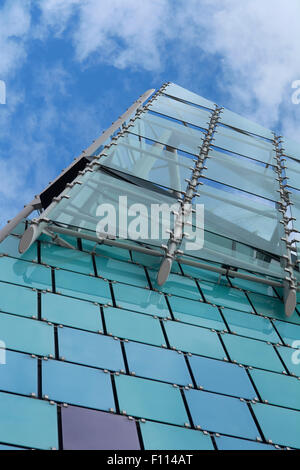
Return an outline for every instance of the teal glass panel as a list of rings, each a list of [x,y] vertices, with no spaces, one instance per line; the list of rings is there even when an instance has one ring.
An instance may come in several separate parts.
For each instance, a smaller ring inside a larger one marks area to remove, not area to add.
[[[121,412],[125,410],[128,415],[155,420],[168,423],[182,425],[189,422],[179,388],[175,388],[171,385],[145,379],[130,377],[131,376],[120,375],[115,378],[118,398]]]
[[[46,323],[12,315],[0,314],[0,325],[1,339],[5,344],[7,348],[39,355],[46,356],[54,353],[54,335],[53,326],[49,325]]]
[[[132,258],[135,263],[154,269],[159,269],[160,265],[161,265],[162,257],[158,256],[153,256],[142,253],[136,251],[132,251]],[[172,265],[171,272],[174,273],[181,274],[181,271],[178,263],[174,261]]]
[[[288,158],[290,159],[286,159],[285,166],[286,164],[286,175],[288,178],[288,185],[293,187],[297,189],[300,189],[300,161],[298,161]],[[300,153],[300,144],[299,146],[299,155]]]
[[[279,195],[276,191],[278,188],[278,183],[276,180],[277,175],[273,166],[266,166],[260,162],[234,154],[223,153],[213,150],[209,154],[209,159],[206,164],[207,169],[203,174],[204,177],[226,184],[273,201],[277,201]]]
[[[128,342],[130,343],[125,343],[125,347],[129,370],[139,376],[186,386],[192,382],[184,357],[176,352],[161,348],[154,347],[138,343]]]
[[[292,316],[287,319],[284,310],[284,306],[283,302],[279,299],[268,296],[252,293],[248,293],[249,297],[254,306],[256,312],[265,316],[282,320],[288,320],[289,322],[296,323],[300,324],[300,318],[296,311],[294,312]]]
[[[95,256],[98,276],[100,276],[104,278],[142,287],[148,287],[148,283],[146,277],[144,269],[141,267],[131,263],[127,263],[120,261],[103,257]]]
[[[236,287],[243,289],[247,291],[256,293],[270,296],[271,297],[275,297],[275,293],[273,288],[269,285],[263,284],[259,282],[255,282],[244,279],[243,279],[236,277],[230,277],[230,280],[233,286]],[[251,274],[249,272],[239,269],[238,272],[249,275]],[[254,273],[251,273],[252,277]]]
[[[297,219],[293,222],[293,228],[294,228],[299,231],[300,231],[300,191],[296,189],[291,188],[290,193],[290,199],[293,204],[291,208],[291,215]]]
[[[159,320],[146,315],[125,310],[109,307],[104,309],[105,322],[108,333],[121,338],[130,339],[135,341],[139,341],[160,346],[165,343],[164,337],[162,331]]]
[[[60,356],[71,362],[116,371],[125,369],[123,358],[120,345],[120,342],[109,337],[94,333],[91,333],[69,328],[59,328],[58,330],[59,350]]]
[[[41,309],[42,307],[42,318],[54,323],[92,331],[99,331],[103,329],[100,310],[99,306],[94,304],[69,297],[62,296],[57,294],[45,293],[47,294],[42,294]]]
[[[213,450],[214,448],[210,436],[205,435],[201,432],[189,429],[185,429],[180,427],[147,421],[147,422],[141,424],[141,431],[145,450]]]
[[[214,137],[214,146],[248,157],[258,160],[265,163],[272,164],[276,163],[274,159],[275,155],[274,145],[271,143],[254,136],[247,135],[243,133],[227,128],[218,125]]]
[[[199,108],[180,102],[176,100],[170,99],[164,96],[159,96],[159,98],[155,99],[150,105],[148,109],[155,112],[165,116],[171,117],[179,121],[186,123],[191,124],[198,127],[206,129],[208,128],[211,115],[211,111],[206,110]]]
[[[171,120],[168,120],[161,116],[149,113],[143,114],[133,122],[129,128],[130,133],[136,134],[153,141],[165,145],[170,148],[177,149],[190,154],[198,155],[200,146],[202,142],[201,139],[204,138],[204,133],[197,129],[192,128]]]
[[[203,280],[224,284],[228,284],[228,283],[227,279],[223,276],[216,272],[211,271],[192,266],[187,265],[185,264],[181,264],[182,269],[185,275],[190,276],[199,280]],[[221,267],[215,263],[210,263],[212,262],[205,261],[205,264],[207,264],[212,266]]]
[[[24,450],[23,448],[15,447],[16,446],[2,445],[1,443],[0,447],[0,451],[4,450],[5,452],[5,450],[10,451],[20,450]]]
[[[173,83],[169,83],[167,87],[164,89],[164,93],[173,97],[181,99],[200,106],[206,107],[212,109],[214,109],[215,106],[213,102],[206,99],[193,92],[190,91]]]
[[[37,293],[31,289],[22,287],[15,285],[0,282],[0,310],[5,312],[28,317],[37,316]]]
[[[25,261],[7,257],[0,257],[0,279],[4,281],[12,283],[30,287],[39,289],[43,289],[52,288],[51,274],[51,270],[49,268]]]
[[[251,312],[253,310],[244,292],[237,290],[239,289],[231,288],[226,286],[215,284],[211,284],[201,280],[200,285],[201,289],[207,301],[211,303],[230,308],[237,309],[247,312]]]
[[[165,329],[171,346],[175,347],[176,349],[205,356],[222,359],[226,356],[217,334],[207,329],[186,324],[169,321],[165,323]]]
[[[41,243],[41,262],[48,265],[86,274],[94,274],[94,270],[93,266],[92,257],[88,254],[81,252],[78,250],[73,250],[69,248],[65,248],[51,243]]]
[[[222,336],[226,348],[232,361],[235,361],[240,364],[278,372],[283,372],[283,366],[274,349],[273,346],[264,342],[252,339],[237,336],[228,334]]]
[[[20,394],[29,395],[33,393],[37,395],[37,359],[28,355],[17,353],[13,351],[5,350],[5,364],[1,363],[0,366],[0,389],[2,390]]]
[[[128,250],[121,248],[107,245],[103,244],[97,244],[91,241],[82,239],[82,246],[83,250],[90,252],[95,252],[96,254],[106,256],[111,258],[120,260],[125,261],[131,261],[130,254]]]
[[[168,278],[166,282],[163,286],[160,286],[156,283],[157,271],[148,270],[149,274],[152,284],[153,288],[157,289],[166,293],[172,294],[175,292],[177,296],[184,297],[189,299],[200,300],[201,296],[196,284],[194,280],[181,276],[171,273]]]
[[[259,316],[238,311],[237,310],[223,309],[222,314],[223,312],[224,317],[230,328],[231,332],[239,335],[261,340],[268,341],[275,343],[279,343],[281,341],[269,319],[264,318]]]
[[[195,390],[190,390],[185,393],[194,424],[206,430],[251,439],[255,439],[260,436],[246,403],[240,401],[239,399]]]
[[[256,395],[250,380],[244,368],[242,368],[237,365],[202,357],[193,356],[188,359],[191,366],[197,385],[202,387],[206,390],[223,394],[234,396],[240,398],[254,399]]]
[[[293,349],[288,347],[278,346],[277,350],[285,365],[290,373],[291,374],[295,375],[300,378],[300,349],[296,350]]]
[[[260,370],[252,370],[250,373],[257,389],[263,401],[266,400],[271,404],[294,409],[300,410],[300,383],[298,379],[293,377]]]
[[[43,395],[47,395],[52,400],[102,410],[115,409],[111,380],[109,374],[99,370],[59,361],[50,360],[42,362],[42,379]]]
[[[190,323],[195,325],[200,326],[211,328],[218,330],[222,330],[226,329],[226,327],[219,312],[217,308],[212,305],[206,303],[194,301],[175,296],[169,297],[169,302],[175,319],[179,320],[183,322]]]
[[[56,292],[78,298],[104,304],[112,302],[110,292],[109,283],[101,279],[63,270],[57,270],[55,274]]]
[[[4,240],[0,243],[0,253],[2,253],[15,258],[32,261],[37,261],[37,243],[33,243],[25,253],[21,254],[19,253],[18,248],[20,240],[20,238],[15,236],[10,235]]]
[[[155,315],[161,317],[169,317],[170,315],[164,295],[160,293],[153,291],[132,286],[117,283],[113,284],[113,288],[116,304],[122,308],[140,312],[151,315]]]
[[[294,325],[286,322],[282,322],[278,321],[280,322],[276,322],[276,327],[280,335],[287,346],[291,346],[300,349],[300,325]]]
[[[26,228],[26,222],[24,218],[21,222],[13,229],[11,233],[15,235],[23,235],[24,232]]]
[[[275,450],[275,447],[270,445],[264,444],[258,442],[250,441],[242,439],[233,438],[225,436],[219,436],[216,440],[218,450],[244,450],[242,451],[251,450],[256,450],[260,451],[269,450]]]
[[[220,122],[227,125],[262,137],[268,139],[273,140],[274,138],[272,131],[258,124],[251,121],[246,118],[224,108],[220,116],[221,117]]]
[[[259,424],[267,440],[271,440],[275,444],[292,447],[300,448],[300,413],[296,411],[264,404],[256,404],[252,407]]]
[[[47,402],[41,400],[4,393],[0,393],[0,414],[1,418],[0,435],[0,441],[9,444],[14,444],[34,448],[48,450],[53,448],[58,449],[57,414],[57,410],[56,405],[52,405]]]

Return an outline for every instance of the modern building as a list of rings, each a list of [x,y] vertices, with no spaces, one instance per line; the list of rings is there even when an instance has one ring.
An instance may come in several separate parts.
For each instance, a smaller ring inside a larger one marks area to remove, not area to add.
[[[157,91],[149,90],[0,232],[0,449],[90,449],[247,450],[300,449],[300,307],[297,303],[299,280],[297,241],[300,228],[300,146],[246,119],[172,83],[166,83]]]

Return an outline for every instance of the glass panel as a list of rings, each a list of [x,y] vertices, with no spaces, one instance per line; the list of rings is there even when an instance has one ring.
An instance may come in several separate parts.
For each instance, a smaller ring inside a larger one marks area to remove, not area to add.
[[[54,448],[58,450],[57,417],[57,410],[56,405],[51,405],[47,402],[41,400],[4,393],[0,393],[0,414],[1,418],[0,435],[0,441],[12,444],[47,450]]]
[[[199,426],[203,429],[214,432],[222,433],[252,439],[256,439],[259,434],[246,403],[242,402],[236,398],[228,397],[201,391],[193,390],[185,391],[186,397],[193,420],[194,424]]]
[[[250,441],[242,439],[233,438],[225,436],[220,436],[220,437],[216,439],[216,442],[218,450],[263,450],[261,451],[268,450],[276,450],[274,446],[258,443],[259,442]]]
[[[154,288],[167,293],[172,294],[176,291],[176,295],[181,297],[185,297],[189,299],[200,300],[201,296],[196,284],[194,280],[186,278],[187,277],[177,275],[171,273],[168,278],[166,282],[163,286],[160,286],[156,283],[157,271],[148,270],[151,281]]]
[[[278,331],[278,332],[284,341],[287,346],[293,346],[294,341],[298,342],[295,347],[300,349],[299,345],[300,335],[300,326],[298,325],[294,325],[286,322],[282,322],[278,321],[277,323],[276,321],[276,327]]]
[[[243,279],[236,277],[229,277],[230,279],[231,284],[235,287],[237,287],[248,291],[266,295],[273,297],[277,297],[272,286],[260,283],[261,282],[255,282],[244,279]],[[239,268],[238,272],[246,274],[250,274],[250,273],[244,270],[240,269]]]
[[[20,394],[29,395],[33,393],[37,395],[37,359],[33,358],[29,355],[20,354],[12,351],[6,350],[5,353],[5,365],[1,361],[0,368],[0,389],[11,392]]]
[[[91,256],[78,250],[72,250],[68,248],[61,247],[51,243],[41,243],[41,262],[48,265],[57,267],[69,270],[86,274],[94,273],[92,258]]]
[[[105,336],[73,329],[69,328],[59,328],[58,332],[59,348],[60,356],[71,362],[117,371],[125,369],[120,343],[112,338]]]
[[[288,347],[279,346],[277,349],[288,370],[291,374],[295,375],[300,378],[300,350],[295,350]]]
[[[223,394],[235,396],[241,398],[254,399],[256,394],[245,370],[242,368],[236,365],[203,357],[198,357],[195,356],[188,358],[197,384],[197,385],[202,387],[206,390]]]
[[[219,312],[217,308],[209,304],[180,298],[175,296],[169,297],[169,302],[175,318],[183,322],[190,323],[200,326],[211,328],[218,330],[222,330],[226,329],[226,327]]]
[[[202,106],[213,109],[215,107],[214,103],[202,97],[197,94],[190,91],[173,83],[171,83],[165,88],[164,93],[165,93],[169,95],[183,100],[188,101],[197,105]]]
[[[20,238],[15,236],[10,235],[4,240],[0,243],[0,252],[12,257],[19,258],[25,260],[34,261],[32,260],[37,261],[37,243],[33,243],[29,248],[24,254],[20,254],[18,250],[19,242],[20,242]]]
[[[105,322],[108,333],[118,337],[143,342],[160,346],[165,343],[159,320],[153,318],[149,316],[125,310],[109,307],[104,309]]]
[[[244,292],[240,291],[237,289],[224,286],[216,284],[208,283],[204,281],[201,281],[200,286],[203,293],[207,301],[218,305],[230,308],[237,309],[248,312],[252,312],[252,308]]]
[[[145,450],[214,450],[210,436],[205,435],[201,432],[189,429],[153,422],[141,423],[141,429]]]
[[[276,343],[280,343],[280,339],[275,330],[270,320],[259,316],[242,312],[236,310],[224,309],[222,312],[224,316],[226,321],[229,325],[231,332],[239,335],[271,342]]]
[[[113,289],[116,303],[119,307],[141,312],[146,314],[159,316],[160,317],[169,317],[170,315],[165,299],[164,295],[160,293],[154,291],[143,289],[136,287],[117,283],[113,285]]]
[[[223,284],[228,284],[228,283],[227,279],[223,276],[216,272],[211,271],[192,266],[187,265],[185,264],[181,264],[182,269],[185,275],[190,276],[199,280],[199,279]],[[222,267],[219,265],[206,261],[205,264],[207,264],[211,266]]]
[[[165,328],[170,344],[177,349],[183,351],[207,356],[222,359],[226,356],[217,334],[207,329],[190,325],[169,321],[165,323]]]
[[[133,264],[120,261],[103,257],[95,256],[96,263],[98,276],[109,279],[124,283],[138,286],[143,287],[149,287],[146,277],[144,269],[141,267]]]
[[[299,191],[295,189],[291,189],[290,199],[293,204],[291,208],[291,215],[297,219],[293,222],[293,226],[296,230],[300,231],[300,191]],[[298,235],[294,238],[298,239]]]
[[[270,142],[265,141],[255,136],[250,136],[222,126],[218,126],[214,135],[214,146],[248,157],[252,158],[271,165],[275,163],[274,159],[275,155],[274,145]]]
[[[82,246],[83,250],[90,252],[94,251],[97,254],[106,256],[115,259],[126,261],[131,261],[130,255],[129,251],[125,249],[112,246],[110,246],[102,244],[97,244],[91,241],[82,239]]]
[[[115,415],[103,412],[86,409],[78,407],[70,406],[66,408],[62,408],[62,422],[63,446],[64,450],[139,450],[140,448],[136,425],[134,421],[130,421],[127,417]]]
[[[288,158],[285,163],[286,167],[287,167],[285,171],[288,178],[288,185],[298,189],[300,189],[300,161],[293,160]],[[300,153],[300,143],[299,145],[299,155]]]
[[[93,331],[98,331],[103,329],[100,310],[99,307],[89,302],[86,302],[60,295],[47,293],[42,295],[42,318],[57,324],[60,324]]]
[[[265,165],[250,159],[239,156],[215,151],[210,151],[210,157],[206,163],[207,169],[203,174],[204,177],[226,184],[270,200],[277,201],[278,199],[278,195],[276,191],[278,188],[278,183],[275,179],[277,176],[274,167]]]
[[[284,150],[284,154],[288,156],[292,157],[298,160],[300,160],[300,146],[299,142],[290,140],[290,139],[283,138],[282,141],[282,146]]]
[[[0,310],[5,312],[28,317],[35,316],[37,317],[37,293],[30,289],[10,284],[0,282]]]
[[[42,373],[43,395],[47,395],[51,400],[103,410],[115,409],[111,380],[109,374],[99,370],[73,364],[69,364],[59,361],[50,360],[48,361],[43,361],[42,368]]]
[[[284,312],[284,306],[283,302],[279,299],[266,296],[258,294],[248,293],[249,297],[254,306],[256,312],[265,316],[282,320],[287,319],[287,318]],[[296,311],[295,311],[292,316],[288,318],[288,322],[300,323],[300,318]]]
[[[235,128],[240,129],[247,132],[255,134],[268,139],[273,140],[274,138],[273,132],[269,130],[260,125],[253,122],[233,112],[223,108],[221,115],[221,122]]]
[[[160,265],[161,265],[162,257],[148,255],[140,252],[132,251],[132,258],[134,262],[153,269],[159,269]],[[178,263],[177,262],[173,262],[171,270],[172,273],[182,274]]]
[[[125,347],[129,370],[139,376],[169,382],[176,384],[185,385],[191,384],[191,379],[184,357],[176,352],[165,349],[159,348],[137,343],[125,343]]]
[[[0,448],[1,452],[2,450],[6,451],[4,450],[11,451],[20,450],[24,450],[24,448],[14,447],[16,446],[2,445],[1,443]]]
[[[283,372],[283,366],[272,345],[270,345],[264,342],[228,334],[222,336],[225,346],[232,361],[245,365],[269,370],[277,372]]]
[[[208,128],[211,115],[211,111],[209,111],[180,102],[161,95],[151,103],[148,109],[151,111],[154,111],[160,114],[176,119],[185,123],[188,123],[201,128],[206,129]]]
[[[110,292],[109,283],[101,279],[76,273],[63,270],[55,271],[56,292],[82,299],[104,304],[112,302]]]
[[[271,440],[276,444],[299,448],[300,446],[300,414],[299,412],[269,405],[261,404],[257,403],[252,407],[261,428],[267,440]]]
[[[175,388],[171,385],[140,378],[134,378],[129,376],[121,375],[115,378],[118,398],[121,411],[125,411],[129,415],[175,424],[182,425],[189,422],[179,388]]]
[[[300,410],[300,403],[299,399],[300,393],[300,383],[297,378],[287,376],[259,370],[252,370],[250,373],[257,389],[262,399],[268,401],[268,403],[284,407],[292,408]]]
[[[5,257],[0,257],[0,279],[10,283],[19,284],[25,286],[41,289],[52,288],[51,274],[51,270],[49,268],[25,261],[17,260],[13,258]]]
[[[12,315],[0,314],[0,324],[1,340],[5,342],[6,348],[13,349],[43,356],[54,355],[54,335],[53,326],[51,326],[46,323],[21,317],[17,317]]]

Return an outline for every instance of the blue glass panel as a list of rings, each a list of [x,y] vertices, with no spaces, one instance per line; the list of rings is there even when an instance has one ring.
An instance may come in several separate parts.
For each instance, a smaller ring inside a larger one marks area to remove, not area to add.
[[[160,293],[153,291],[139,288],[118,283],[113,284],[113,288],[116,302],[118,306],[135,311],[138,311],[146,314],[159,316],[160,317],[169,317],[170,315],[164,295]]]
[[[45,356],[50,354],[54,354],[54,335],[53,326],[51,326],[46,323],[21,317],[17,317],[12,315],[0,314],[0,323],[1,339],[5,344],[7,348],[13,349],[34,354]]]
[[[85,332],[69,328],[58,328],[59,349],[60,355],[68,361],[88,365],[101,368],[106,368],[112,370],[120,370],[125,368],[121,350],[120,343],[112,338],[94,333]]]
[[[169,382],[176,384],[185,385],[191,384],[191,379],[184,357],[176,352],[161,348],[154,347],[142,344],[129,342],[130,343],[125,343],[125,347],[129,370],[139,376]]]
[[[259,433],[246,403],[240,401],[239,399],[195,390],[190,390],[185,393],[194,424],[206,430],[251,439],[256,439],[259,435]]]
[[[300,349],[294,349],[287,347],[280,346],[276,348],[290,373],[295,375],[300,378]]]
[[[240,291],[236,289],[221,285],[215,284],[211,284],[201,280],[200,286],[203,293],[207,301],[218,305],[243,311],[250,312],[253,310],[244,292]]]
[[[181,276],[174,274],[170,274],[166,283],[162,286],[160,286],[156,283],[157,271],[148,270],[153,287],[157,290],[172,294],[176,293],[176,295],[190,299],[198,300],[202,299],[200,293],[194,280]]]
[[[68,297],[56,294],[47,293],[42,295],[42,299],[41,303],[42,307],[42,317],[54,323],[80,328],[92,331],[99,331],[103,329],[100,310],[99,306],[91,303]]]
[[[29,395],[33,393],[37,394],[37,359],[33,358],[29,355],[21,354],[13,351],[5,350],[5,364],[0,363],[0,389],[11,392],[20,394]]]
[[[94,252],[97,254],[107,256],[111,258],[120,260],[125,261],[131,261],[130,254],[128,250],[122,248],[111,246],[110,246],[103,244],[97,244],[91,241],[82,239],[82,246],[83,250],[90,252]]]
[[[286,345],[293,346],[293,343],[296,342],[295,346],[296,348],[300,348],[299,344],[300,338],[300,326],[292,324],[285,322],[278,321],[277,323],[276,321],[276,327],[280,335],[284,341]]]
[[[0,451],[5,450],[11,451],[20,450],[24,450],[23,448],[12,446],[6,445],[2,445],[1,443],[0,447]]]
[[[172,321],[167,321],[165,325],[166,332],[171,346],[172,346],[179,350],[207,356],[222,359],[226,356],[217,334],[207,329]]]
[[[148,450],[213,450],[214,448],[210,436],[202,434],[202,432],[164,424],[146,421],[148,422],[141,423],[141,430],[145,449]]]
[[[260,370],[252,370],[250,372],[257,389],[263,401],[266,400],[271,404],[278,405],[278,406],[292,408],[300,410],[300,383],[297,378],[291,377],[288,376]]]
[[[258,135],[268,139],[273,140],[274,136],[272,132],[264,127],[249,120],[233,112],[223,108],[221,115],[221,122],[235,128],[240,129],[244,131]]]
[[[185,101],[187,101],[194,104],[212,109],[214,109],[215,106],[213,102],[206,99],[193,92],[190,91],[176,84],[172,83],[171,83],[165,88],[164,93],[173,97],[176,97]]]
[[[270,405],[260,404],[257,403],[252,407],[263,433],[268,441],[270,440],[276,444],[298,448],[300,448],[300,412],[291,410]]]
[[[220,436],[220,437],[216,439],[216,442],[218,450],[271,450],[275,450],[275,447],[270,445],[263,444],[258,442],[250,441],[242,439],[233,438],[225,436]]]
[[[142,287],[148,287],[148,283],[146,278],[144,269],[142,267],[135,265],[131,263],[127,263],[103,257],[96,256],[96,263],[98,275],[105,278],[125,283]]]
[[[189,359],[196,382],[198,386],[202,386],[205,390],[235,396],[241,398],[254,399],[256,394],[249,378],[245,370],[237,365],[236,365],[203,357],[192,356]]]
[[[52,290],[51,271],[49,268],[25,261],[7,257],[0,257],[0,279],[10,283],[19,284],[25,286],[41,289],[51,288]]]
[[[25,253],[21,254],[19,252],[18,248],[20,240],[20,238],[15,236],[9,235],[5,240],[0,243],[0,253],[2,253],[15,258],[19,258],[25,260],[34,261],[32,260],[37,261],[37,243],[33,243]]]
[[[41,243],[41,262],[48,265],[65,269],[81,273],[88,274],[92,273],[94,276],[94,270],[93,266],[92,257],[88,254],[82,252],[78,250],[74,250],[56,245],[52,243]]]
[[[229,334],[226,334],[222,336],[223,341],[232,361],[236,361],[238,363],[246,365],[278,372],[283,372],[283,366],[274,349],[273,346],[261,341],[250,339]]]
[[[169,301],[174,317],[180,321],[210,328],[218,330],[222,330],[226,329],[226,327],[219,312],[217,308],[209,304],[190,300],[181,298],[182,297],[170,296]]]
[[[256,312],[265,316],[276,318],[282,320],[288,320],[289,322],[296,323],[300,324],[300,318],[296,311],[295,311],[293,315],[287,319],[284,310],[284,306],[283,302],[279,299],[259,294],[249,293],[249,297],[254,306]]]
[[[119,402],[120,410],[125,411],[129,415],[133,415],[139,417],[147,418],[164,422],[182,425],[189,422],[179,388],[175,388],[171,385],[144,379],[131,377],[129,376],[121,375],[116,377],[116,385]]]
[[[5,312],[24,316],[29,317],[38,315],[37,310],[37,293],[31,289],[22,287],[15,285],[0,282],[0,310]]]
[[[8,444],[12,444],[47,450],[53,448],[58,449],[57,421],[57,409],[55,405],[51,405],[47,402],[41,400],[4,393],[0,393],[0,414],[1,418],[0,435],[0,441]]]
[[[223,314],[226,321],[229,325],[231,332],[240,335],[262,340],[269,341],[275,343],[280,342],[280,339],[272,325],[269,319],[264,318],[259,316],[238,311],[237,310],[223,309]]]
[[[55,272],[56,291],[63,294],[104,304],[112,302],[110,292],[109,283],[101,279],[72,272],[61,270]]]
[[[105,320],[107,331],[113,335],[122,338],[134,340],[156,345],[161,345],[165,343],[159,320],[146,315],[125,310],[108,307],[104,309]]]
[[[109,374],[102,371],[88,367],[65,363],[60,361],[49,360],[42,363],[42,375],[43,395],[47,395],[52,400],[96,409],[109,410],[110,408],[115,409],[111,380]]]

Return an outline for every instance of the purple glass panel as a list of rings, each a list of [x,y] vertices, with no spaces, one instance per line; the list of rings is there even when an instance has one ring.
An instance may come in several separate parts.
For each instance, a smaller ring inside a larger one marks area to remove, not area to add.
[[[128,417],[111,414],[72,406],[66,408],[62,408],[62,420],[63,448],[66,450],[139,450],[140,448],[136,425],[134,421],[129,420]]]

